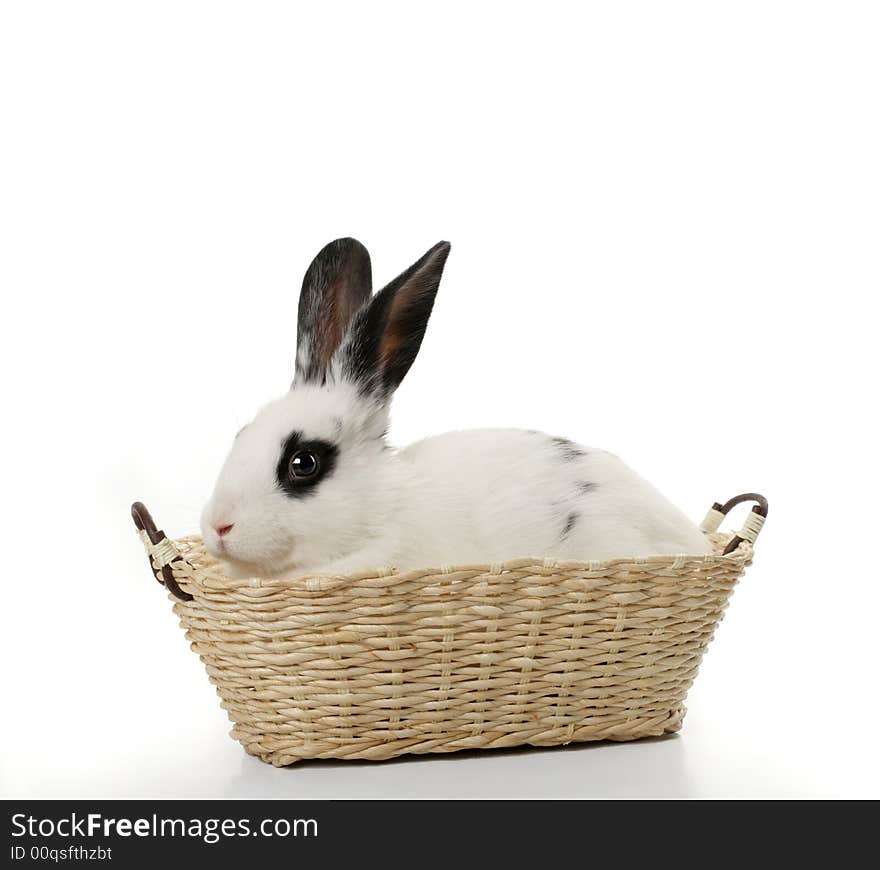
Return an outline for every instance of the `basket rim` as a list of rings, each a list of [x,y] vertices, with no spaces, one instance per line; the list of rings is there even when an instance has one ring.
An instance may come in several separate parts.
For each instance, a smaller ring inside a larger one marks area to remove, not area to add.
[[[732,553],[722,554],[723,547],[734,537],[734,533],[714,533],[707,536],[712,542],[716,552],[705,554],[654,555],[642,557],[624,557],[602,560],[567,560],[525,556],[493,563],[456,564],[420,567],[401,571],[391,566],[344,574],[325,574],[315,573],[276,578],[256,577],[232,578],[223,573],[221,563],[205,552],[201,535],[189,535],[171,540],[181,556],[170,565],[177,581],[189,588],[236,590],[288,590],[310,593],[336,591],[364,583],[383,585],[416,580],[431,576],[449,582],[487,575],[501,575],[507,572],[533,568],[540,574],[578,572],[586,579],[605,577],[632,568],[670,569],[679,572],[688,567],[709,568],[736,565],[742,568],[752,559],[753,546],[745,540]],[[209,569],[190,563],[189,558],[194,550],[199,550],[198,558],[213,563]]]

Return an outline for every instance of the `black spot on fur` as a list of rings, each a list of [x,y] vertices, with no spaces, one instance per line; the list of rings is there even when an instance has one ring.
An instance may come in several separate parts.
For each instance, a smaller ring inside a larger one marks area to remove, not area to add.
[[[289,497],[298,498],[314,493],[316,487],[322,480],[331,475],[335,467],[338,454],[338,446],[319,439],[312,440],[304,439],[302,433],[293,431],[283,443],[280,457],[276,469],[276,480],[278,485]],[[318,471],[311,478],[292,478],[289,473],[290,461],[295,454],[303,450],[310,450],[318,460]]]
[[[592,482],[580,481],[576,484],[581,493],[585,494],[590,492],[596,489],[597,486],[598,485]]]
[[[557,448],[563,461],[573,461],[585,456],[586,452],[568,439],[563,437],[553,437],[551,439]]]
[[[564,541],[573,529],[579,518],[579,513],[573,512],[568,514],[559,539]]]

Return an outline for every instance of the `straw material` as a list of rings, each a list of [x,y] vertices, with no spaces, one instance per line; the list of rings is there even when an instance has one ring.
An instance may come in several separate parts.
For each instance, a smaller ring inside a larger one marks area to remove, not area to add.
[[[403,754],[600,740],[629,740],[679,731],[685,712],[683,702],[737,580],[751,560],[751,545],[744,541],[732,555],[719,555],[731,535],[710,533],[717,555],[567,563],[522,559],[497,565],[420,570],[399,574],[238,581],[227,578],[196,536],[173,542],[182,557],[171,563],[175,580],[194,600],[171,600],[195,652],[200,656],[234,726],[231,733],[248,752],[280,767],[306,758],[386,759]]]

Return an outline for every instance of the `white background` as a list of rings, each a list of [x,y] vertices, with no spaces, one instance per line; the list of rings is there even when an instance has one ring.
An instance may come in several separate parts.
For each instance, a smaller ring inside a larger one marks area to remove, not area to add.
[[[871,3],[152,3],[4,3],[0,26],[3,439],[0,789],[5,796],[370,796],[878,796],[877,319],[880,164],[878,13]],[[440,238],[454,246],[422,354],[398,394],[392,431],[396,444],[451,428],[500,424],[540,428],[618,452],[698,521],[711,501],[755,488],[771,498],[771,517],[694,686],[683,733],[663,741],[358,764],[311,763],[279,771],[243,754],[147,563],[128,516],[129,503],[142,498],[169,534],[191,533],[231,438],[262,402],[285,390],[293,372],[296,294],[307,263],[325,241],[351,233],[369,245],[377,284],[388,280]]]

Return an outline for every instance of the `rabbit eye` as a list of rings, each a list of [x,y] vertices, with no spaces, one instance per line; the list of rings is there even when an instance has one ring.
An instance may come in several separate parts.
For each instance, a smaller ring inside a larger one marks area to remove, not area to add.
[[[284,440],[275,470],[275,477],[278,488],[290,498],[303,498],[315,493],[322,480],[333,473],[339,452],[338,446],[330,442],[317,439],[304,439],[302,432],[294,431]]]
[[[315,453],[310,450],[300,450],[291,457],[289,464],[289,475],[291,479],[303,479],[312,477],[318,472],[320,463]]]

